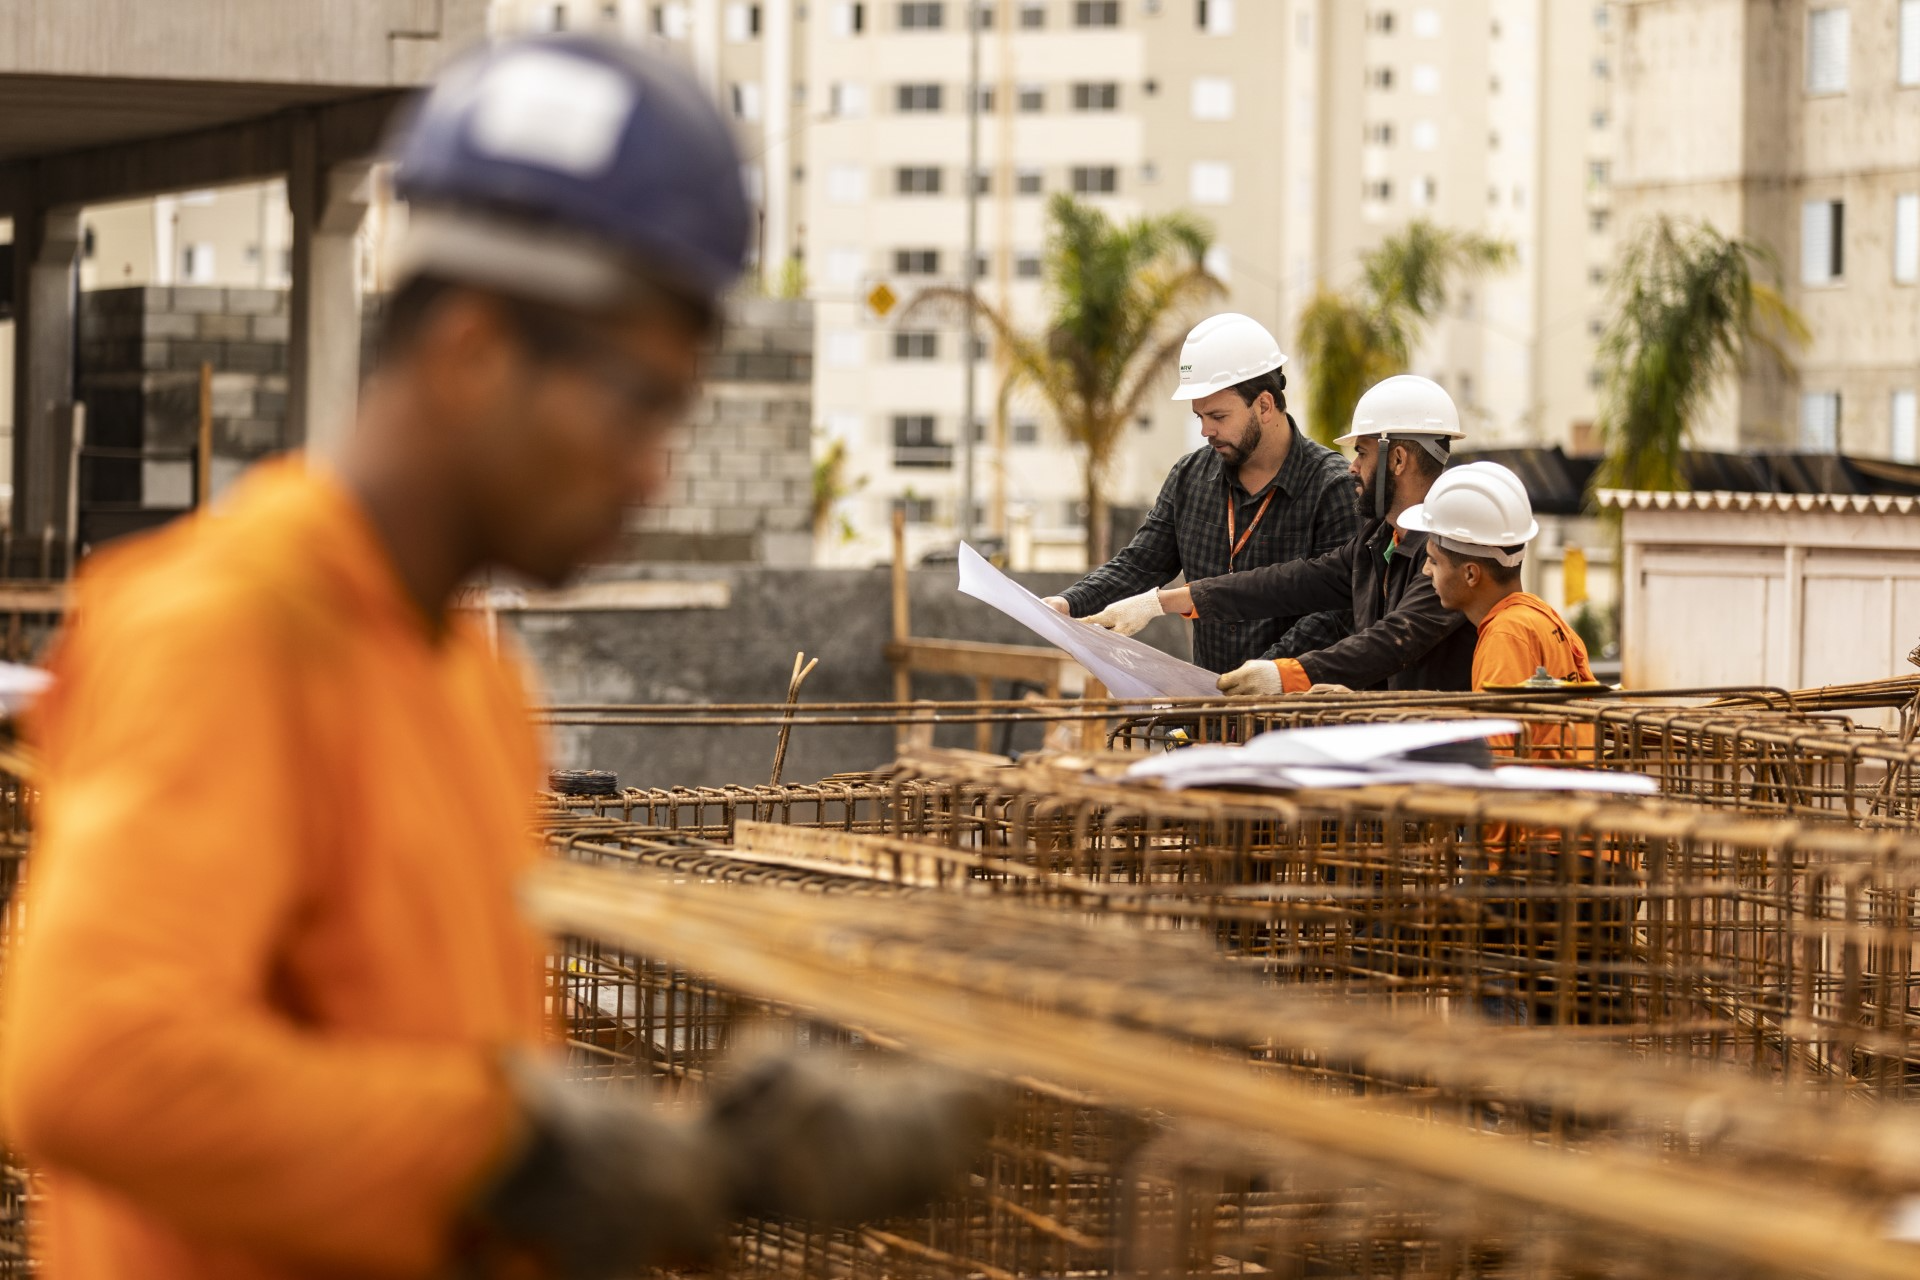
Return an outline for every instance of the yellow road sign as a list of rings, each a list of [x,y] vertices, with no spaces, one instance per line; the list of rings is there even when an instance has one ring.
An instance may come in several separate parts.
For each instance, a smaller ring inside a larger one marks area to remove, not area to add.
[[[875,285],[866,297],[866,301],[871,310],[880,318],[886,317],[898,302],[897,296],[887,284],[883,282]]]

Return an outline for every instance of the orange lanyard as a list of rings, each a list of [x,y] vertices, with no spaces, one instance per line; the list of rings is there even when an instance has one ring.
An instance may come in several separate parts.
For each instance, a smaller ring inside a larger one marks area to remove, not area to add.
[[[1227,495],[1227,529],[1230,548],[1229,559],[1229,572],[1233,567],[1233,561],[1242,550],[1257,528],[1277,492],[1277,488],[1270,488],[1266,496],[1246,530],[1236,538],[1236,506],[1229,483]]]

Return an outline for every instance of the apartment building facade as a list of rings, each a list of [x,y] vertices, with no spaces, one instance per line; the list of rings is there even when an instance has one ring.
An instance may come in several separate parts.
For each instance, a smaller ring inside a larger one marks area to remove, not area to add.
[[[1696,433],[1713,447],[1799,448],[1920,462],[1915,400],[1920,394],[1920,0],[1805,0],[1766,4],[1743,0],[1630,0],[1620,5],[1622,162],[1617,196],[1622,217],[1633,221],[1660,213],[1698,219],[1766,247],[1776,257],[1786,298],[1808,321],[1814,340],[1795,357],[1795,376],[1760,356],[1716,404]]]
[[[1286,219],[1296,281],[1339,289],[1357,283],[1361,256],[1416,217],[1504,239],[1516,252],[1512,269],[1461,282],[1414,358],[1414,369],[1445,384],[1460,406],[1471,437],[1483,443],[1589,446],[1597,410],[1595,356],[1615,238],[1611,185],[1616,162],[1612,5],[1574,0],[1452,0],[1446,3],[1299,1],[1287,80],[1299,99]]]

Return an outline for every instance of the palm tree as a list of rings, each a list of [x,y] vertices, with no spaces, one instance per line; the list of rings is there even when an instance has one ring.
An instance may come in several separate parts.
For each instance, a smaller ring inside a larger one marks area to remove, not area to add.
[[[1296,326],[1312,413],[1309,427],[1315,438],[1327,443],[1343,432],[1363,391],[1382,378],[1406,371],[1425,328],[1445,308],[1450,282],[1458,276],[1508,268],[1515,257],[1512,244],[1475,233],[1440,227],[1424,219],[1413,222],[1363,256],[1361,281],[1353,292],[1318,291],[1303,310]]]
[[[1141,218],[1118,226],[1101,211],[1062,193],[1051,200],[1044,273],[1053,311],[1039,332],[1021,330],[1005,312],[971,296],[973,306],[993,333],[1009,385],[1029,386],[1042,398],[1069,439],[1081,447],[1089,564],[1103,563],[1110,552],[1105,481],[1117,444],[1149,395],[1165,391],[1197,304],[1223,292],[1223,286],[1202,265],[1214,235],[1205,223],[1183,212]],[[930,307],[965,310],[971,295],[964,289],[941,287],[921,291],[902,312],[902,322]]]
[[[1761,347],[1790,375],[1794,369],[1787,347],[1803,347],[1811,336],[1805,321],[1778,292],[1776,259],[1764,246],[1727,238],[1707,223],[1680,223],[1662,215],[1631,244],[1618,269],[1613,289],[1619,308],[1603,338],[1599,354],[1606,384],[1600,425],[1604,456],[1594,486],[1669,491],[1687,488],[1684,462],[1694,418],[1726,375],[1744,369],[1751,347]]]

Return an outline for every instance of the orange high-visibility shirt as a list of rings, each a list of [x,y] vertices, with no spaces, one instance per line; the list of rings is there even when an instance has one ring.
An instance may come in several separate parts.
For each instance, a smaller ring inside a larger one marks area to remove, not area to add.
[[[454,1220],[512,1143],[518,1120],[496,1063],[500,1049],[541,1039],[540,943],[515,910],[513,887],[535,853],[529,825],[542,762],[520,681],[470,622],[456,619],[434,638],[362,511],[337,482],[287,460],[258,468],[222,506],[90,561],[53,663],[56,680],[35,721],[45,769],[21,948],[8,967],[0,1078],[7,1137],[49,1176],[50,1193],[37,1229],[46,1280],[253,1280],[280,1276],[424,1276],[445,1266]]]
[[[1583,640],[1548,603],[1531,593],[1515,592],[1498,601],[1480,623],[1472,667],[1473,690],[1521,684],[1543,667],[1558,680],[1589,681],[1594,680]],[[1575,758],[1581,749],[1591,752],[1593,741],[1592,728],[1582,725],[1570,728],[1535,724],[1527,730],[1528,754],[1535,759]]]

